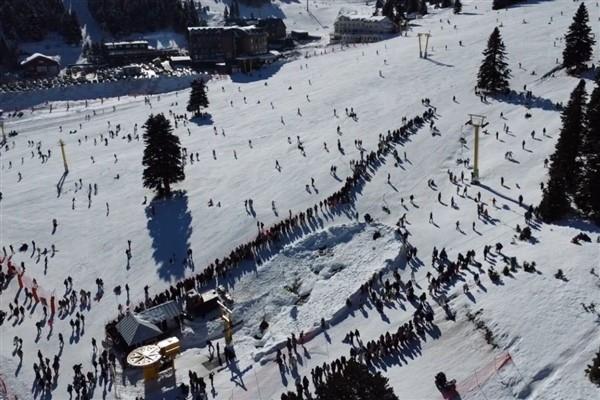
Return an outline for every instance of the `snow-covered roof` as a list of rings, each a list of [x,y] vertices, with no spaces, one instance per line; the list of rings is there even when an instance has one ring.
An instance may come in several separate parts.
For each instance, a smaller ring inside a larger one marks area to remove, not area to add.
[[[361,15],[341,15],[337,17],[339,18],[337,19],[346,19],[355,21],[370,22],[380,22],[389,21],[389,18],[387,16],[383,16]]]
[[[144,319],[153,323],[157,323],[180,316],[182,312],[181,308],[177,302],[173,301],[166,302],[140,312],[138,315]]]
[[[235,25],[232,25],[228,26],[204,26],[192,27],[188,27],[188,32],[201,31],[210,31],[231,30],[236,30],[251,31],[257,29],[255,25],[241,26]]]
[[[112,47],[130,45],[148,45],[149,43],[148,41],[144,40],[139,40],[135,41],[130,41],[110,42],[105,42],[104,45],[108,47]]]
[[[169,59],[174,62],[187,62],[191,61],[191,57],[189,56],[171,56]]]
[[[58,56],[51,56],[45,55],[41,53],[35,53],[31,55],[30,55],[20,62],[20,65],[24,65],[32,61],[37,58],[41,58],[54,62],[59,63],[60,61],[60,57]]]
[[[128,313],[122,320],[117,323],[116,328],[119,333],[128,346],[142,343],[150,339],[160,336],[162,332],[157,326],[141,317],[130,313]]]

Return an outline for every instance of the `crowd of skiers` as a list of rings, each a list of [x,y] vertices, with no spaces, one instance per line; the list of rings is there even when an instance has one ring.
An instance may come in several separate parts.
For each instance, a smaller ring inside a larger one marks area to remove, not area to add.
[[[368,169],[379,166],[379,158],[387,155],[391,152],[398,163],[403,162],[391,144],[403,142],[421,126],[426,122],[432,120],[435,114],[434,108],[427,102],[427,110],[420,115],[412,119],[403,118],[401,127],[384,135],[380,133],[377,149],[370,152],[365,156],[361,151],[361,160],[352,162],[353,174],[347,177],[342,188],[313,206],[296,214],[289,211],[289,216],[281,221],[267,228],[262,225],[255,239],[247,243],[238,246],[221,260],[217,259],[206,267],[203,271],[180,281],[154,296],[149,296],[147,286],[145,290],[146,295],[144,300],[133,307],[136,312],[173,300],[181,301],[188,290],[208,286],[217,275],[221,278],[227,278],[232,271],[246,261],[254,261],[258,266],[263,262],[262,255],[266,257],[272,244],[293,234],[298,227],[303,226],[312,221],[324,208],[332,212],[336,212],[336,208],[341,205],[346,205],[354,201],[353,195],[356,187],[369,177]],[[119,317],[107,325],[113,326],[125,315],[121,312]]]
[[[323,211],[336,212],[336,208],[353,203],[355,190],[369,177],[369,171],[379,166],[380,158],[392,153],[397,166],[404,161],[392,144],[403,142],[422,125],[429,121],[432,127],[436,109],[427,98],[420,101],[427,109],[422,115],[409,120],[403,118],[401,128],[380,135],[376,150],[368,152],[362,147],[362,141],[355,141],[355,146],[360,149],[361,159],[351,161],[352,173],[345,181],[341,189],[304,211],[294,214],[290,210],[288,217],[269,227],[259,224],[259,232],[253,240],[238,246],[222,259],[217,259],[202,271],[172,285],[160,293],[150,296],[148,286],[144,286],[145,300],[132,307],[136,312],[173,300],[182,302],[187,291],[194,288],[203,288],[212,284],[216,276],[226,278],[245,262],[255,262],[258,266],[268,257],[272,245],[293,236],[297,229],[310,223]],[[415,308],[411,321],[399,326],[397,330],[381,334],[378,338],[363,343],[358,329],[348,333],[344,341],[351,345],[348,357],[370,365],[376,364],[386,357],[401,353],[408,354],[419,348],[421,339],[433,323],[433,310],[427,301],[427,293],[415,294],[414,278],[404,282],[396,270],[392,279],[383,279],[383,274],[377,274],[361,287],[360,305],[369,300],[383,314],[386,302],[400,299],[403,295]],[[437,276],[428,273],[428,293],[450,314],[444,294],[446,288],[455,283],[462,270],[468,269],[469,265],[482,266],[475,259],[475,251],[471,250],[464,256],[459,253],[456,261],[450,261],[444,248],[439,252],[434,248],[432,260]],[[95,371],[83,372],[81,363],[73,366],[73,382],[66,387],[69,395],[84,399],[89,398],[98,383],[105,385],[115,377],[115,355],[104,350],[99,356],[95,339],[92,338],[93,351],[92,362]],[[65,281],[65,294],[58,301],[58,317],[62,319],[72,315],[79,304],[80,310],[70,322],[73,337],[84,333],[85,317],[82,312],[91,308],[91,291],[73,289],[72,279],[68,277]],[[51,391],[56,382],[60,368],[60,357],[65,342],[59,333],[59,351],[52,362],[38,350],[38,361],[33,364],[36,387],[44,391]],[[348,359],[343,356],[333,361],[311,369],[312,382],[315,387],[324,383],[334,371],[343,371]],[[9,303],[11,319],[23,321],[27,302],[33,303],[31,291],[25,286],[25,302]],[[281,400],[296,400],[310,397],[308,376],[296,381],[296,395],[289,393],[281,395]],[[293,334],[286,342],[290,363],[295,362],[291,352],[297,353],[297,346],[305,342],[304,331],[297,337]],[[193,393],[206,393],[206,382],[194,372],[189,371],[190,387]],[[94,145],[108,145],[108,141],[119,137],[121,126],[117,125],[107,133],[94,139]],[[28,145],[36,150],[38,157],[44,164],[51,155],[50,149],[43,151],[41,142],[28,141]],[[416,249],[406,242],[408,234],[401,223],[398,230],[407,245],[407,260],[416,257]],[[0,268],[0,293],[8,284],[13,275]],[[23,339],[14,337],[14,354],[22,360],[23,354]],[[187,117],[169,112],[177,127],[178,121],[187,127]],[[48,317],[47,305],[43,305],[44,319],[37,323],[38,336]],[[286,362],[285,355],[278,350],[276,360],[281,367]],[[136,124],[134,134],[125,136],[129,142],[140,139]],[[488,218],[487,209],[478,204],[478,216]],[[353,109],[346,109],[346,116],[358,118]],[[103,283],[97,278],[99,298],[103,290]],[[119,317],[109,325],[113,325],[124,315],[119,304]],[[88,202],[91,202],[92,185],[88,184]],[[83,183],[79,180],[75,191],[83,190]],[[457,184],[458,178],[449,173],[450,180]],[[2,309],[0,313],[0,325],[6,314]],[[38,258],[50,253],[38,250]],[[479,274],[473,273],[474,280],[479,285]],[[58,223],[53,219],[53,232],[57,230]],[[348,298],[347,305],[351,307],[357,306]],[[492,249],[485,247],[484,259]],[[190,152],[190,163],[194,162],[194,153]],[[151,107],[150,98],[145,98],[145,103]],[[212,386],[214,373],[208,375]],[[97,195],[97,185],[93,184],[93,192]],[[341,143],[338,139],[338,150],[343,151]],[[0,264],[8,257],[4,248],[4,258]],[[502,247],[495,246],[498,254]],[[114,153],[114,163],[119,161]],[[184,148],[184,160],[188,150]],[[36,157],[33,149],[30,157]],[[8,169],[14,168],[9,161]]]
[[[10,253],[3,248],[5,256],[0,257],[0,272],[1,288],[5,289],[13,280],[18,280],[21,289],[8,305],[10,314],[6,320],[10,321],[14,318],[13,326],[23,323],[27,309],[31,315],[40,303],[43,316],[35,322],[37,333],[35,343],[39,341],[44,328],[48,328],[48,340],[52,335],[56,319],[61,320],[66,319],[74,314],[74,318],[70,318],[71,336],[69,343],[77,342],[84,333],[85,329],[85,311],[90,311],[92,303],[91,292],[83,289],[76,290],[73,285],[73,279],[68,275],[64,280],[65,292],[56,302],[54,294],[48,299],[34,278],[30,284],[25,282],[26,265],[22,261],[18,267],[12,263],[13,247],[9,245]],[[73,366],[74,375],[72,383],[67,386],[67,392],[78,399],[88,399],[99,381],[103,385],[105,391],[110,381],[114,380],[114,366],[116,359],[115,354],[104,349],[98,356],[98,348],[96,340],[92,337],[92,365],[94,370],[83,374],[81,363]],[[44,356],[40,349],[37,353],[37,359],[32,366],[34,374],[33,390],[36,394],[49,395],[56,387],[61,365],[60,360],[65,344],[65,340],[62,333],[58,333],[58,352],[52,358]],[[19,366],[23,361],[23,339],[15,335],[13,339],[13,355],[19,359]],[[38,248],[34,240],[31,245],[32,250],[31,257],[34,258]],[[29,246],[21,245],[18,249],[23,252],[28,250]],[[101,279],[97,279],[96,283],[101,291],[103,283]],[[2,316],[0,324],[4,323],[6,312],[2,311]],[[57,303],[59,308],[54,309]],[[100,370],[98,375],[98,366]]]
[[[382,271],[373,275],[360,289],[359,308],[369,301],[377,308],[379,312],[383,312],[383,300],[388,301],[397,300],[401,292],[405,293],[407,299],[415,308],[412,320],[399,326],[396,331],[383,333],[377,338],[366,343],[362,341],[359,329],[352,330],[346,335],[343,341],[352,346],[349,351],[349,358],[342,356],[331,362],[326,362],[311,369],[312,384],[315,389],[325,384],[332,374],[339,372],[343,374],[348,360],[352,360],[371,366],[375,366],[388,356],[393,357],[400,355],[413,355],[421,347],[421,340],[425,337],[426,331],[435,328],[433,324],[434,314],[433,310],[427,302],[424,294],[417,298],[412,290],[413,286],[411,280],[405,283],[400,279],[400,275],[394,270],[395,281],[399,283],[398,289],[387,280],[383,281],[384,273]],[[304,344],[303,331],[298,338],[293,334],[286,342],[289,364],[287,363],[285,354],[278,349],[275,359],[282,374],[287,365],[295,371],[300,355],[297,350],[297,344]],[[296,392],[286,392],[281,395],[281,400],[299,400],[312,398],[308,376],[301,377],[297,375],[295,383]],[[326,325],[323,319],[321,323],[322,329],[326,329]],[[349,298],[346,306],[354,307]]]

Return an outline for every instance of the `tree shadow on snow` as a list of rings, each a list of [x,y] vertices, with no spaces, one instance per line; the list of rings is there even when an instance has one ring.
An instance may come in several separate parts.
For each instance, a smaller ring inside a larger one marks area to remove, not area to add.
[[[555,225],[573,228],[582,231],[592,234],[600,234],[600,226],[597,225],[590,221],[573,217],[555,223]],[[595,242],[594,238],[592,238],[592,242]]]
[[[200,116],[195,116],[190,119],[191,122],[199,126],[209,125],[213,125],[214,123],[213,119],[211,114],[204,114]]]
[[[527,97],[525,92],[517,92],[512,90],[506,95],[497,95],[491,96],[497,101],[515,105],[525,106],[527,109],[534,108],[542,109],[548,111],[559,111],[559,108],[552,100],[536,96]]]
[[[259,69],[252,71],[248,73],[237,73],[231,74],[231,78],[232,82],[239,83],[247,83],[254,82],[262,80],[266,80],[274,75],[279,71],[283,64],[283,62],[275,62],[275,63],[263,66]]]
[[[184,276],[184,264],[189,246],[189,242],[192,231],[191,223],[192,219],[188,206],[188,200],[186,192],[176,192],[169,198],[154,198],[146,208],[147,228],[152,239],[153,257],[158,266],[158,274],[161,279],[169,281],[179,279]]]

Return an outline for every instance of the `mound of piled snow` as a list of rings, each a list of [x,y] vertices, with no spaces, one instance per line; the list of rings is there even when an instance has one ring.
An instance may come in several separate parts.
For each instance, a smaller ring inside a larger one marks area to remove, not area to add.
[[[403,245],[391,227],[379,224],[354,223],[334,226],[313,234],[285,248],[273,258],[259,267],[256,274],[247,274],[236,284],[232,293],[234,300],[234,321],[244,320],[244,326],[236,335],[236,342],[242,336],[262,337],[257,345],[269,347],[286,339],[292,332],[309,331],[319,326],[321,318],[330,319],[342,316],[346,299],[358,291],[361,285],[379,270],[400,266]],[[262,335],[259,326],[263,319],[270,325]],[[381,232],[381,237],[373,241],[374,232]]]

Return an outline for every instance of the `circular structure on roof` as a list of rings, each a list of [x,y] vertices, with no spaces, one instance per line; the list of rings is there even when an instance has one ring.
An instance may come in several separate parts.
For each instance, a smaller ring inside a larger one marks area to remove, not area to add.
[[[128,354],[127,358],[127,362],[130,366],[135,367],[147,367],[152,365],[156,363],[160,360],[161,356],[159,347],[155,345],[147,345],[135,349]]]

